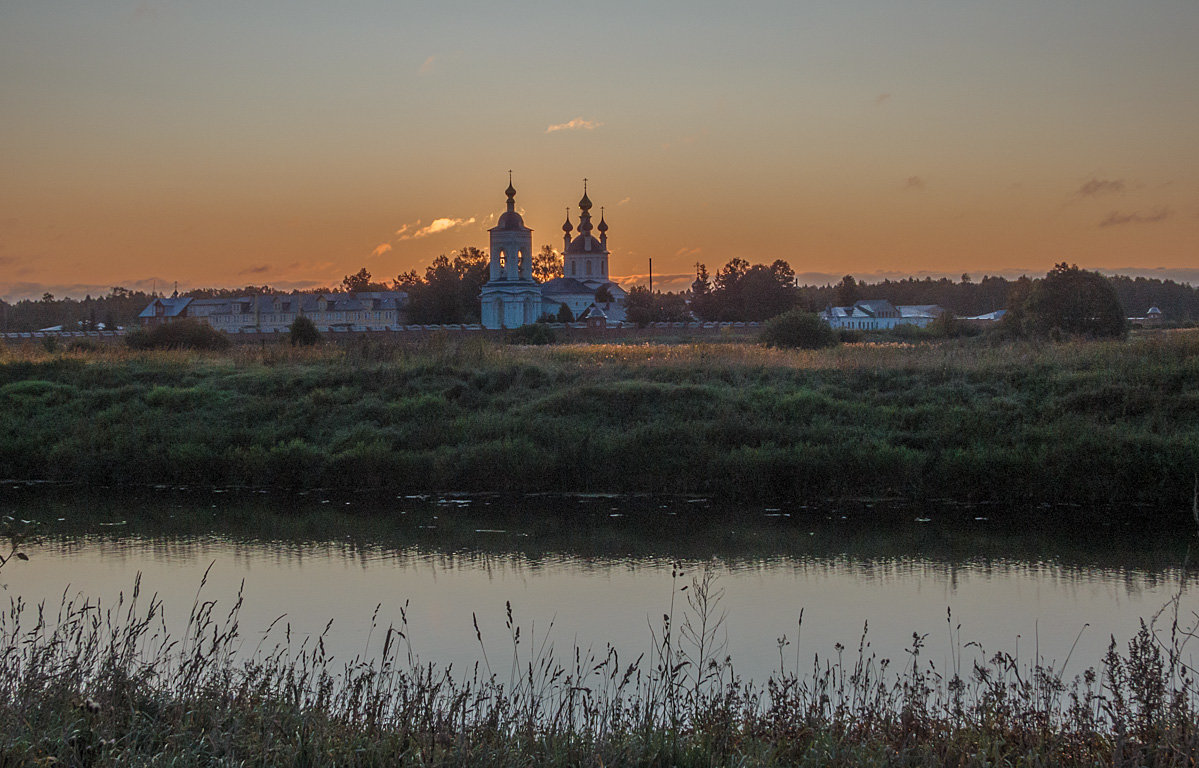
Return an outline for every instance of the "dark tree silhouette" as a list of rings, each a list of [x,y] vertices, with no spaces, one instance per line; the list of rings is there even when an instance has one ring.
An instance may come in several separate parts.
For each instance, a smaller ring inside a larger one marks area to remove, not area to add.
[[[311,346],[317,343],[320,339],[320,334],[317,328],[311,319],[300,314],[291,324],[289,328],[289,339],[292,346]]]
[[[1044,335],[1056,332],[1097,337],[1113,337],[1122,335],[1126,329],[1126,319],[1117,294],[1111,283],[1099,273],[1083,270],[1064,262],[1056,265],[1042,280],[1035,282],[1023,306],[1022,328],[1025,332]]]
[[[857,282],[852,275],[845,275],[836,288],[836,295],[835,306],[853,306],[861,297],[861,293]]]
[[[423,279],[414,271],[397,276],[397,286],[409,294],[409,322],[424,324],[438,324],[478,322],[480,315],[479,295],[482,286],[488,279],[488,256],[477,248],[466,247],[454,253],[453,260],[445,255],[438,256],[426,270]]]
[[[563,276],[563,259],[562,255],[554,251],[550,245],[543,245],[538,253],[534,254],[532,265],[532,275],[539,283]]]

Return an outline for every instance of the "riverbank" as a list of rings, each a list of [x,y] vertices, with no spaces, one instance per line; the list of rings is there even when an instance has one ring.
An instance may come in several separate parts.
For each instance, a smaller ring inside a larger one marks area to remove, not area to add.
[[[62,352],[8,351],[0,361],[0,477],[110,486],[172,484],[281,488],[372,488],[390,492],[628,492],[698,494],[744,500],[886,497],[1101,505],[1144,503],[1162,515],[1188,514],[1199,452],[1199,331],[1139,335],[1120,342],[1029,344],[970,339],[918,345],[850,345],[814,352],[768,350],[744,343],[551,346],[535,348],[436,337],[421,345],[358,344],[303,350],[282,346],[238,347],[224,353],[144,352],[110,349]]]

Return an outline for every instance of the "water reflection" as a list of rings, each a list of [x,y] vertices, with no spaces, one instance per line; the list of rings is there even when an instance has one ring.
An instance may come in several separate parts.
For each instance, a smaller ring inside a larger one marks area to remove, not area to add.
[[[1032,525],[937,510],[888,510],[862,506],[771,512],[729,509],[684,501],[671,505],[628,499],[613,518],[613,499],[458,500],[269,499],[253,496],[159,493],[141,497],[70,499],[49,492],[7,488],[2,499],[19,517],[48,520],[29,562],[3,572],[9,595],[55,604],[65,592],[112,601],[141,574],[143,591],[163,597],[170,626],[185,620],[205,571],[212,564],[204,596],[229,606],[244,582],[245,602],[240,621],[252,649],[261,631],[282,614],[294,633],[318,633],[333,619],[327,645],[344,659],[363,652],[376,608],[382,624],[401,622],[400,608],[407,600],[408,634],[420,659],[467,668],[481,656],[472,623],[476,616],[487,647],[509,643],[504,604],[510,601],[527,637],[546,634],[563,655],[576,646],[601,650],[609,643],[634,657],[651,643],[650,630],[671,607],[683,612],[688,578],[709,567],[719,572],[731,651],[740,674],[760,679],[779,666],[777,640],[785,635],[803,660],[831,654],[837,642],[854,649],[867,622],[871,652],[901,659],[915,632],[928,635],[926,654],[940,665],[973,640],[987,649],[1062,660],[1082,631],[1072,666],[1096,664],[1111,636],[1127,638],[1142,618],[1151,618],[1194,573],[1181,568],[1186,549],[1178,537]],[[1197,606],[1184,591],[1184,613]],[[671,578],[677,562],[687,576]]]

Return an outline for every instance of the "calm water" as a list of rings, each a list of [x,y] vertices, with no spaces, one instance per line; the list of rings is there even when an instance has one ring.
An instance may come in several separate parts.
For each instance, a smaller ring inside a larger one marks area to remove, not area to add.
[[[207,570],[201,599],[215,600],[221,616],[244,590],[240,621],[247,653],[262,641],[262,631],[281,615],[295,637],[318,633],[332,620],[325,645],[342,660],[377,651],[383,631],[369,632],[377,608],[379,625],[399,624],[405,608],[412,649],[421,661],[467,667],[482,659],[472,620],[476,616],[494,670],[506,672],[512,649],[505,623],[508,602],[522,631],[522,655],[543,642],[565,661],[577,646],[602,654],[610,643],[628,660],[651,648],[651,631],[673,607],[677,623],[687,610],[683,586],[707,568],[717,573],[729,652],[740,675],[761,680],[780,667],[779,638],[789,639],[781,664],[807,669],[815,655],[833,656],[838,642],[855,654],[866,623],[871,650],[900,664],[915,632],[926,636],[924,655],[945,670],[955,650],[976,641],[982,648],[1062,663],[1078,638],[1068,669],[1076,672],[1097,663],[1112,636],[1125,641],[1183,586],[1189,532],[1177,534],[1104,526],[1045,526],[1043,510],[1013,514],[986,508],[899,509],[886,505],[722,509],[697,500],[660,504],[638,499],[347,499],[193,494],[168,490],[131,497],[74,499],[43,489],[5,487],[3,513],[40,522],[41,541],[26,548],[31,560],[4,567],[5,597],[57,605],[63,597],[82,596],[110,604],[140,576],[143,593],[162,597],[169,627],[182,628]],[[1199,607],[1189,586],[1181,597],[1184,616]],[[278,630],[265,645],[283,640]]]

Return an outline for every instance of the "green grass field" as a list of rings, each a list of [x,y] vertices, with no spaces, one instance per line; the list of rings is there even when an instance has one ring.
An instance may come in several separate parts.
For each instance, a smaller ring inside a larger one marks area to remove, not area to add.
[[[1189,510],[1199,459],[1199,331],[1175,331],[1110,342],[1028,343],[971,339],[921,344],[852,345],[812,352],[772,350],[741,342],[695,344],[512,346],[438,336],[417,347],[370,342],[297,350],[287,346],[241,347],[219,353],[0,350],[0,477],[111,486],[159,484],[234,486],[373,488],[398,491],[475,491],[662,492],[757,500],[879,496],[1110,505],[1137,502],[1165,511]]]

